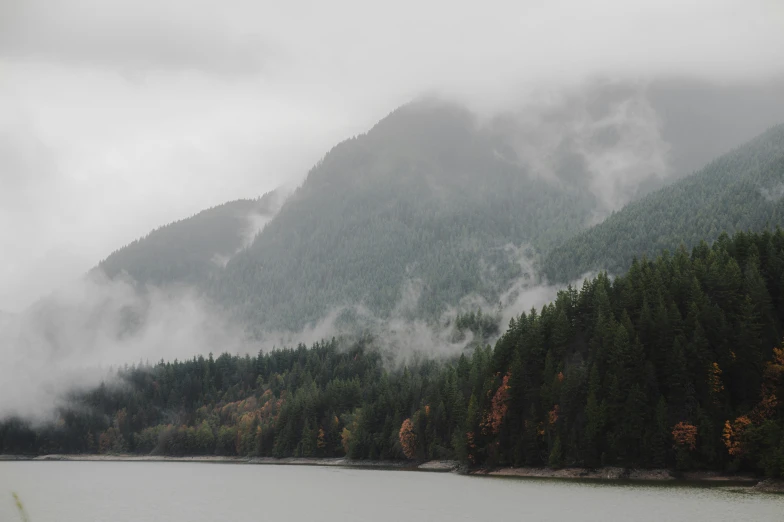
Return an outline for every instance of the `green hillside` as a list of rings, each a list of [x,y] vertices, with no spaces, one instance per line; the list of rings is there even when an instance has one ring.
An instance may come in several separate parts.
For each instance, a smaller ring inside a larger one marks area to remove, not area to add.
[[[220,269],[227,259],[252,240],[255,227],[272,218],[278,206],[278,195],[273,191],[259,198],[232,201],[203,211],[195,215],[161,227],[111,254],[97,266],[109,277],[114,278],[121,272],[125,272],[137,282],[158,285],[174,283],[202,284]]]
[[[731,233],[748,230],[757,231],[784,224],[784,124],[769,130],[748,143],[714,161],[698,172],[674,184],[651,194],[615,213],[602,223],[583,232],[552,250],[543,263],[543,269],[551,281],[569,281],[591,270],[607,270],[613,273],[621,273],[627,269],[635,257],[653,256],[665,249],[672,251],[682,244],[691,247],[703,240],[714,241],[722,232]]]
[[[596,203],[589,192],[536,178],[498,153],[505,144],[494,134],[479,127],[473,116],[461,108],[432,100],[402,106],[366,133],[337,145],[312,169],[303,185],[291,196],[276,217],[246,250],[234,257],[212,287],[217,298],[233,307],[254,326],[296,330],[324,316],[334,306],[359,305],[380,316],[388,315],[401,302],[407,282],[416,289],[408,309],[423,318],[434,318],[447,306],[474,292],[492,304],[512,279],[522,275],[516,252],[506,246],[529,243],[541,249],[560,242],[583,225]]]

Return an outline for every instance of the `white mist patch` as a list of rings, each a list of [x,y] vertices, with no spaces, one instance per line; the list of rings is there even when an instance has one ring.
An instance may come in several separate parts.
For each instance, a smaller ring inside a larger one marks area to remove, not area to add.
[[[399,300],[388,317],[378,316],[362,304],[335,306],[321,319],[296,332],[286,331],[270,331],[261,333],[260,347],[265,350],[301,344],[308,346],[315,342],[337,338],[349,343],[365,334],[369,334],[373,345],[379,349],[390,366],[397,367],[417,359],[453,357],[465,353],[478,342],[494,343],[506,330],[510,320],[534,308],[539,309],[555,300],[559,292],[567,288],[567,284],[551,285],[537,272],[538,259],[530,245],[507,244],[502,249],[521,267],[521,276],[508,283],[496,302],[492,303],[478,294],[467,294],[454,306],[449,306],[435,322],[415,318],[425,283],[420,278],[410,277],[403,281]],[[471,331],[457,332],[455,322],[458,315],[479,309],[485,314],[499,319],[499,329],[496,335],[478,340]],[[585,279],[594,277],[595,273],[587,273],[570,283],[572,287],[579,288]],[[489,277],[492,271],[489,262],[482,277]]]
[[[286,200],[294,190],[291,185],[284,185],[262,197],[266,199],[267,205],[264,211],[254,210],[244,216],[240,217],[246,222],[241,231],[242,242],[240,247],[230,254],[215,253],[211,259],[212,263],[224,269],[231,258],[243,250],[249,247],[270,221],[275,217],[282,207]]]
[[[616,86],[610,84],[569,89],[532,97],[517,110],[499,116],[488,121],[510,150],[494,152],[497,157],[525,168],[531,174],[576,190],[588,190],[596,197],[597,207],[594,221],[599,221],[612,211],[620,209],[635,198],[645,186],[664,179],[672,174],[670,167],[670,144],[663,138],[661,121],[648,98],[645,84]]]
[[[15,317],[0,330],[0,354],[4,362],[0,369],[0,418],[10,415],[18,415],[39,420],[44,419],[54,411],[66,393],[90,388],[107,379],[109,367],[145,361],[185,359],[201,354],[228,352],[241,353],[251,349],[244,332],[188,288],[168,288],[164,290],[152,287],[138,288],[123,280],[110,281],[102,277],[87,277],[64,288]]]
[[[247,248],[253,241],[258,234],[262,232],[264,228],[272,219],[277,211],[272,212],[267,214],[255,213],[250,214],[247,218],[248,224],[243,234],[243,244],[241,249]]]
[[[584,280],[595,277],[596,273],[588,272],[568,284],[549,284],[536,268],[540,260],[531,246],[524,244],[519,246],[509,243],[504,248],[509,256],[520,266],[521,276],[510,282],[502,293],[496,303],[490,303],[480,296],[473,293],[462,298],[458,308],[462,310],[480,308],[490,313],[498,313],[500,317],[499,334],[503,334],[511,319],[519,317],[523,312],[527,313],[533,308],[539,309],[555,300],[559,292],[566,289],[569,285],[579,288]]]
[[[664,178],[669,173],[668,160],[670,147],[661,136],[661,124],[655,111],[643,93],[639,91],[628,98],[612,105],[606,115],[600,119],[578,122],[576,140],[579,152],[584,159],[590,173],[590,188],[606,212],[620,209],[632,200],[643,183],[652,178]],[[602,142],[600,137],[608,134],[614,138],[611,143]]]
[[[773,203],[777,202],[784,197],[784,183],[780,183],[776,185],[768,188],[762,187],[759,190],[759,192],[766,201]]]

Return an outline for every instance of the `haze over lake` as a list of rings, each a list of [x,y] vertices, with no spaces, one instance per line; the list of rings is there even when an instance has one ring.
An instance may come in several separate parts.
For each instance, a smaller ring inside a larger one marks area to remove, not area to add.
[[[340,522],[357,521],[436,521],[511,520],[538,521],[623,522],[690,522],[781,521],[784,510],[784,496],[745,493],[722,487],[593,483],[550,480],[485,478],[451,474],[313,467],[149,462],[0,462],[0,521],[17,520],[10,492],[16,490],[26,505],[32,522],[142,521],[271,521],[275,520]]]

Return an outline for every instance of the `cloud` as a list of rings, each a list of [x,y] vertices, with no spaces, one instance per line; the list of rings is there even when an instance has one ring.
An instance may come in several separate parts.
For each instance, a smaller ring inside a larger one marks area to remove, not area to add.
[[[187,359],[212,352],[243,353],[259,349],[247,339],[244,331],[188,287],[171,288],[139,287],[123,279],[109,280],[99,274],[92,274],[62,288],[24,313],[3,318],[0,328],[0,354],[4,362],[0,369],[0,417],[14,414],[41,419],[52,413],[68,392],[89,388],[110,377],[109,368],[142,361],[155,363],[160,360]]]
[[[579,190],[589,190],[597,198],[596,221],[610,212],[621,208],[637,196],[640,190],[653,182],[667,178],[672,173],[669,158],[671,145],[663,138],[660,118],[648,97],[646,82],[591,82],[544,97],[537,96],[517,102],[516,106],[486,123],[499,134],[507,152],[496,152],[500,157],[523,167],[533,175]]]
[[[334,144],[368,128],[392,109],[427,91],[454,98],[487,115],[534,103],[548,93],[556,98],[595,77],[649,81],[663,77],[694,76],[715,85],[766,84],[782,71],[784,6],[776,0],[678,2],[651,0],[622,5],[610,0],[583,3],[492,0],[485,4],[403,1],[384,4],[346,0],[325,3],[306,0],[280,3],[234,0],[219,3],[202,0],[27,0],[0,2],[0,128],[11,140],[0,146],[0,175],[3,183],[0,234],[9,251],[0,267],[0,307],[19,311],[41,296],[40,271],[54,287],[151,229],[231,199],[254,197],[288,181],[297,180]],[[633,194],[635,185],[620,175],[661,171],[655,140],[644,98],[613,109],[632,126],[592,117],[567,133],[580,148],[579,165],[589,170],[612,208]],[[740,111],[754,110],[743,122],[724,103],[718,104],[729,117],[688,150],[702,151],[687,160],[690,169],[715,152],[715,144],[735,144],[770,125],[779,95],[761,106],[739,101]],[[670,103],[670,119],[663,121],[663,138],[702,135],[676,115],[689,112],[692,104]],[[628,131],[616,147],[594,155],[596,136],[610,136],[613,127]],[[680,161],[683,152],[673,150],[672,161]],[[38,262],[38,274],[26,270]],[[629,157],[628,146],[641,156]]]
[[[762,186],[759,190],[760,193],[766,201],[776,203],[784,197],[784,183],[779,183],[779,184],[766,188]]]
[[[272,51],[259,34],[246,32],[231,19],[231,6],[209,9],[207,2],[172,0],[159,2],[102,0],[86,0],[54,2],[39,0],[6,3],[0,34],[0,56],[114,69],[130,74],[140,71],[159,70],[194,70],[233,75],[261,73]]]

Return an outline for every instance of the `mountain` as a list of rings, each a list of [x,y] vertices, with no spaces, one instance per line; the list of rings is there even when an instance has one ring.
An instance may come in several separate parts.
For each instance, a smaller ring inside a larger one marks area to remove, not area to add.
[[[283,198],[279,191],[272,191],[259,198],[232,201],[200,212],[195,215],[158,228],[147,235],[114,252],[98,264],[97,269],[104,272],[109,278],[114,278],[123,272],[139,283],[158,285],[177,283],[202,284],[216,273],[232,255],[251,242],[253,238],[274,215],[280,207]]]
[[[457,305],[464,297],[474,295],[484,302],[495,303],[511,281],[524,275],[520,260],[524,255],[521,244],[543,249],[558,243],[585,224],[597,204],[592,192],[541,177],[517,160],[500,133],[480,124],[473,115],[459,106],[433,100],[426,100],[400,107],[366,133],[337,145],[311,171],[304,182],[251,245],[232,258],[212,286],[215,297],[231,306],[251,324],[261,327],[296,330],[325,316],[332,308],[359,305],[371,314],[384,317],[396,312],[434,319],[449,305]]]
[[[757,231],[772,227],[784,225],[784,124],[771,129],[744,145],[712,162],[695,174],[632,203],[603,222],[579,234],[553,250],[545,259],[542,266],[550,281],[569,281],[588,271],[605,269],[613,273],[621,273],[629,267],[635,257],[654,256],[665,249],[672,251],[682,244],[692,248],[704,240],[710,242],[716,240],[720,234],[746,230]]]
[[[530,284],[533,258],[550,252],[629,203],[688,174],[687,169],[706,162],[757,132],[762,122],[780,121],[782,91],[721,87],[682,81],[660,81],[647,85],[617,82],[599,83],[567,94],[553,103],[529,104],[492,117],[478,116],[457,105],[433,99],[420,100],[397,109],[364,134],[337,144],[310,172],[304,182],[253,241],[245,231],[254,203],[247,201],[230,203],[158,230],[110,256],[99,265],[112,279],[124,271],[137,281],[159,285],[185,283],[199,288],[257,330],[281,329],[297,331],[328,316],[361,315],[384,319],[394,316],[432,321],[451,308],[495,307],[510,289]],[[580,275],[578,268],[600,265],[551,257],[544,265],[551,276]],[[263,209],[258,213],[266,219],[272,215]]]

